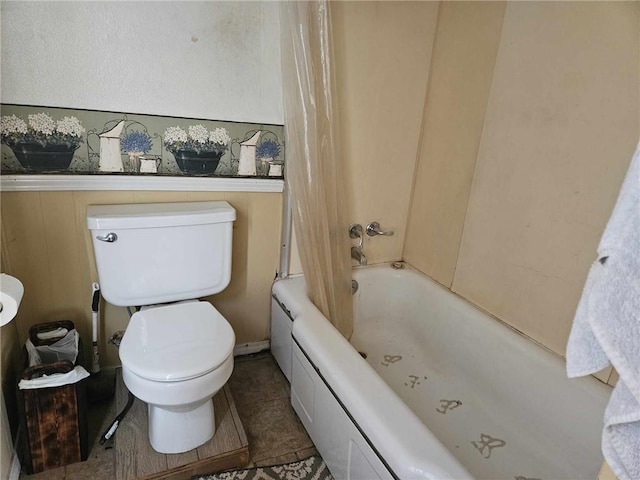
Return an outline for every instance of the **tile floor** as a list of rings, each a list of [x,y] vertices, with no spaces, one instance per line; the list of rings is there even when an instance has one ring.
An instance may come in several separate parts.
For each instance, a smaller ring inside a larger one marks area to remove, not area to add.
[[[236,406],[249,442],[250,462],[249,466],[262,466],[296,461],[318,453],[292,408],[289,401],[290,387],[269,351],[251,355],[236,357],[234,371],[229,382]],[[22,480],[112,480],[115,476],[113,448],[105,448],[99,444],[99,438],[116,414],[113,401],[91,405],[89,413],[89,440],[92,445],[88,460],[33,475],[21,475]]]
[[[290,462],[302,459],[318,453],[290,404],[290,386],[270,353],[261,353],[237,358],[232,376],[229,383],[238,413],[245,429],[249,444],[251,466],[263,466]]]

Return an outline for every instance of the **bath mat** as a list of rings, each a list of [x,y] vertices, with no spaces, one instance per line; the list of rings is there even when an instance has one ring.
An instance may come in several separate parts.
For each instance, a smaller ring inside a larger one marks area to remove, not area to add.
[[[320,456],[312,456],[308,458],[300,461],[279,465],[238,470],[211,474],[204,476],[194,476],[191,480],[334,480],[326,465]]]

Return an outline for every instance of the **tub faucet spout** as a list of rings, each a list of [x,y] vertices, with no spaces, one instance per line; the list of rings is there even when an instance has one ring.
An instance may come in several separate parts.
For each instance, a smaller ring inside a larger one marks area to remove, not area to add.
[[[367,259],[363,252],[361,247],[357,246],[352,246],[351,249],[351,258],[357,260],[360,266],[367,265]]]

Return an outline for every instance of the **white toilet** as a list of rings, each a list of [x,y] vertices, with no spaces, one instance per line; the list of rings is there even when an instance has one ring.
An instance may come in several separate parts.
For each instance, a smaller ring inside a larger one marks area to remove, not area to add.
[[[233,370],[234,331],[224,317],[209,303],[197,299],[223,290],[229,284],[231,272],[232,228],[237,213],[226,201],[205,202],[108,205],[88,206],[87,223],[91,233],[101,291],[104,299],[115,306],[143,307],[132,315],[120,346],[123,379],[128,389],[138,398],[148,404],[150,444],[159,453],[179,453],[188,451],[207,442],[216,433],[212,398],[228,380]]]

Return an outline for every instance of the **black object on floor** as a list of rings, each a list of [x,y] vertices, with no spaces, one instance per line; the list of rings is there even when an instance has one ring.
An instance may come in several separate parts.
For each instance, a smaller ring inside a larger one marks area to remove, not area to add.
[[[100,445],[104,445],[113,435],[116,431],[120,423],[125,417],[128,412],[131,408],[134,402],[135,398],[133,394],[129,391],[127,404],[125,406],[118,416],[114,420],[101,437],[100,440]]]

